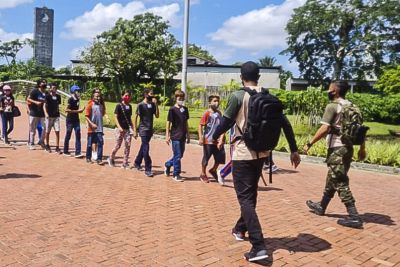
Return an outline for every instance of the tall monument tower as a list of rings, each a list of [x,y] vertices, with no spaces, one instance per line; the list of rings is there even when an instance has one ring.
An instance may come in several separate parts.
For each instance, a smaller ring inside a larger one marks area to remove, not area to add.
[[[53,53],[53,41],[54,19],[54,10],[44,7],[42,8],[35,8],[34,15],[34,42],[35,40],[34,49],[34,58],[38,63],[52,67]]]

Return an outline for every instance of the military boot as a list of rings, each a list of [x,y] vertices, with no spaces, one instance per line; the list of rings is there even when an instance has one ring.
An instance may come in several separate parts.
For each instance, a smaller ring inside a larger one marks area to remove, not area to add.
[[[350,203],[352,204],[346,205],[346,206],[349,216],[346,218],[342,218],[337,221],[338,224],[347,227],[356,228],[360,229],[363,227],[363,223],[361,217],[360,217],[354,204],[355,203]]]
[[[306,201],[306,205],[310,208],[312,212],[320,216],[321,216],[325,215],[325,211],[331,199],[331,198],[324,195],[320,202],[314,202],[310,200],[308,200]]]

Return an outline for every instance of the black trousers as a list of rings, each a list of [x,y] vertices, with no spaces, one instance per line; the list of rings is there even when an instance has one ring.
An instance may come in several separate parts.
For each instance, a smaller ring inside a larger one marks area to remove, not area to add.
[[[262,170],[262,167],[265,161],[265,157],[260,159],[250,160],[232,160],[232,171],[234,186],[240,206],[241,211],[241,215],[234,228],[237,231],[248,231],[249,239],[254,249],[260,250],[261,249],[265,249],[264,239],[258,217],[256,211],[258,184]]]

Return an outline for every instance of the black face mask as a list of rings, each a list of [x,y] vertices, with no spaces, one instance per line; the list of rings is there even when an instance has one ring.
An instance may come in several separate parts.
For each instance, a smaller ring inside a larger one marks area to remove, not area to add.
[[[147,96],[146,98],[148,102],[151,102],[153,98],[152,96]]]
[[[328,99],[332,101],[332,99],[333,101],[335,96],[332,91],[330,92],[328,92]]]

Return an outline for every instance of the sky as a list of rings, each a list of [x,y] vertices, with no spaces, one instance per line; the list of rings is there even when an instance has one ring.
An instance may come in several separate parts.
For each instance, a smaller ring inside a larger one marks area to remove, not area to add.
[[[285,69],[297,73],[297,62],[289,62],[289,57],[279,55],[279,52],[286,48],[286,37],[285,26],[295,8],[304,4],[305,0],[190,0],[189,43],[193,43],[206,49],[215,57],[220,64],[230,64],[251,60],[256,61],[265,56],[271,56],[277,59],[276,65],[280,65]],[[151,11],[170,23],[170,31],[181,43],[183,35],[184,0],[53,0],[0,0],[0,41],[7,41],[15,39],[33,38],[34,7],[45,7],[54,9],[55,17],[53,59],[53,67],[58,68],[69,65],[71,59],[77,59],[79,52],[90,44],[94,37],[104,31],[111,29],[118,18],[132,19],[135,15]],[[22,50],[19,56],[19,60],[26,60],[32,57],[32,49],[27,47]]]

